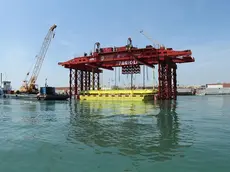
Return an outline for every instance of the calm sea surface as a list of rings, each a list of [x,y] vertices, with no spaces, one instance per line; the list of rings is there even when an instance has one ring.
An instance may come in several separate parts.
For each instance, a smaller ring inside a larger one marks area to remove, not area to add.
[[[7,172],[89,172],[122,172],[137,171],[148,172],[157,171],[161,172],[165,171],[198,172],[229,172],[230,166],[230,96],[201,96],[199,97],[179,97],[177,102],[172,103],[168,102],[164,102],[160,104],[147,104],[139,102],[134,103],[128,102],[124,103],[120,102],[43,102],[20,100],[0,99],[0,172]]]

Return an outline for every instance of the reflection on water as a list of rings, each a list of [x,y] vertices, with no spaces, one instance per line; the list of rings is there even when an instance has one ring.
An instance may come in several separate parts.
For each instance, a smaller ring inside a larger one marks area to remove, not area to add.
[[[48,122],[56,122],[57,120],[55,112],[56,104],[56,102],[54,101],[48,101],[46,102],[40,102],[40,115],[39,115],[40,117],[39,118],[43,120],[41,121]]]
[[[94,147],[97,154],[108,153],[112,154],[111,148],[117,149],[117,154],[131,157],[135,159],[148,159],[154,161],[161,161],[169,159],[173,156],[177,155],[182,156],[179,149],[187,147],[191,145],[191,143],[187,143],[188,138],[185,138],[180,127],[180,123],[176,109],[177,105],[176,102],[168,101],[160,102],[156,104],[139,102],[97,102],[78,102],[71,105],[71,111],[69,131],[67,139],[72,143],[81,142],[89,146]]]
[[[176,102],[172,101],[164,101],[156,103],[130,102],[89,102],[33,101],[0,99],[0,112],[1,110],[0,129],[0,171],[15,171],[22,169],[21,171],[56,171],[79,171],[171,171],[172,167],[180,171],[192,172],[195,171],[229,171],[229,165],[227,160],[230,156],[228,149],[229,145],[230,121],[229,109],[230,96],[223,96],[221,101],[221,96],[180,96]]]
[[[10,107],[11,103],[9,100],[3,101],[3,99],[0,99],[0,121],[6,122],[7,121],[11,121],[11,118],[9,114],[12,112],[12,108]]]
[[[55,101],[46,101],[44,102],[39,102],[40,104],[40,110],[41,112],[48,111],[55,111],[56,103]]]
[[[57,121],[55,111],[56,102],[54,101],[46,101],[42,102],[34,101],[19,101],[19,104],[23,106],[21,106],[21,112],[24,112],[22,117],[23,121],[27,124],[35,125],[36,124],[40,124],[46,122],[55,122]]]

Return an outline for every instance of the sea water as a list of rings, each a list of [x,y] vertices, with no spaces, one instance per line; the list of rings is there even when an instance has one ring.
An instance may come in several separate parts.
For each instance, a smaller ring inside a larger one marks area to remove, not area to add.
[[[65,172],[73,172],[77,171],[82,172],[106,172],[141,171],[145,172],[160,171],[202,172],[206,171],[211,172],[228,172],[230,168],[230,96],[186,96],[178,97],[178,101],[166,101],[155,103],[132,102],[88,101],[79,102],[57,101],[50,101],[44,102],[25,100],[0,99],[0,171],[5,172]]]

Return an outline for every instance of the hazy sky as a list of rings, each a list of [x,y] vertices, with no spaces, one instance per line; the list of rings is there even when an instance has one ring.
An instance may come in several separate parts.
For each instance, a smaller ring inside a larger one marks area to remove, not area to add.
[[[99,41],[102,46],[122,46],[126,44],[128,37],[132,37],[134,46],[143,47],[151,42],[138,32],[142,29],[145,31],[154,39],[164,44],[165,46],[180,50],[187,49],[191,49],[196,60],[196,63],[182,64],[178,66],[178,80],[179,84],[200,84],[216,82],[230,82],[230,24],[229,20],[230,12],[230,2],[226,0],[152,0],[117,0],[113,1],[99,0],[62,0],[41,0],[37,1],[25,0],[0,0],[0,19],[1,23],[0,32],[0,70],[4,75],[4,79],[12,80],[13,88],[18,89],[30,67],[35,61],[35,56],[40,49],[43,40],[50,26],[57,23],[56,36],[52,41],[40,73],[38,80],[38,84],[43,85],[46,77],[48,80],[48,84],[55,86],[68,86],[68,70],[58,65],[58,62],[70,59],[74,56],[80,55],[91,50],[95,42]],[[103,73],[103,83],[110,77],[114,77],[114,73],[108,72]],[[120,84],[127,81],[126,76],[120,79]],[[153,82],[150,80],[152,71],[149,70],[149,82]],[[137,82],[140,77],[136,77]]]

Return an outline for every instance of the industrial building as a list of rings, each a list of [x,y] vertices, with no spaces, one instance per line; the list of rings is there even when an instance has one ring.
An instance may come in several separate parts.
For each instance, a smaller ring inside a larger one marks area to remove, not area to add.
[[[1,91],[0,96],[3,92],[5,94],[6,93],[10,93],[12,89],[11,85],[11,81],[3,81],[2,77],[3,78],[2,73],[1,72],[0,77],[0,83],[1,81],[0,86],[0,93]]]
[[[212,84],[206,84],[206,88],[230,88],[230,83],[214,83]]]
[[[2,81],[2,88],[4,93],[10,93],[12,89],[11,85],[11,81]]]
[[[212,84],[206,84],[206,88],[201,91],[200,90],[200,94],[209,95],[230,95],[230,83],[214,83]]]
[[[69,87],[55,87],[56,92],[59,93],[59,94],[68,92],[69,94]]]

